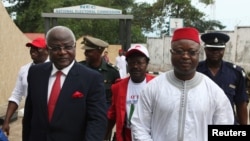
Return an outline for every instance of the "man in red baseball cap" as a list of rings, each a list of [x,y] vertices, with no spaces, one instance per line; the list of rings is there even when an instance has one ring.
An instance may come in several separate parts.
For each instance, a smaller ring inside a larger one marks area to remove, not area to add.
[[[30,48],[30,52],[31,58],[32,59],[34,64],[42,63],[47,60],[48,56],[48,52],[45,39],[43,38],[37,38],[33,40],[33,41],[26,44],[27,45],[25,46]]]
[[[9,99],[8,106],[6,112],[5,119],[3,124],[2,129],[8,136],[9,134],[10,127],[9,124],[11,120],[13,115],[16,111],[23,97],[25,97],[27,94],[27,86],[28,88],[27,79],[28,71],[31,65],[33,65],[46,62],[49,61],[48,56],[48,50],[46,44],[46,42],[44,38],[37,38],[33,40],[33,41],[26,44],[26,47],[29,47],[30,51],[30,54],[31,58],[33,61],[21,67],[19,71],[18,76],[15,87],[12,92],[12,94],[10,98]]]

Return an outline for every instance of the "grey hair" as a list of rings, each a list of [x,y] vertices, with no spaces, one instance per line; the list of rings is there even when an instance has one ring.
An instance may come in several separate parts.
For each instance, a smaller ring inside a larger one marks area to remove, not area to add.
[[[66,31],[69,32],[71,37],[73,38],[74,42],[76,42],[76,39],[74,34],[72,30],[69,28],[65,26],[55,26],[50,29],[49,30],[46,34],[46,42],[48,42],[48,38],[52,30],[53,31],[58,29],[62,31]]]

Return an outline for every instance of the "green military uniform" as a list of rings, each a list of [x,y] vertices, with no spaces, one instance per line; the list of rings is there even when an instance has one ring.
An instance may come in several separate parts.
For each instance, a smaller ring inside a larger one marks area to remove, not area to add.
[[[105,90],[106,94],[107,104],[109,106],[111,105],[112,95],[111,90],[111,86],[116,80],[120,78],[119,72],[117,68],[113,65],[109,63],[107,63],[101,59],[101,65],[95,68],[90,65],[86,60],[78,62],[101,73],[104,79]],[[84,38],[82,43],[85,45],[82,48],[86,50],[91,50],[95,49],[98,50],[102,50],[107,47],[108,47],[109,44],[97,38],[87,36],[85,37]]]
[[[113,64],[109,64],[104,61],[103,60],[101,66],[97,68],[93,68],[88,65],[86,61],[80,61],[82,62],[78,62],[85,65],[99,72],[103,75],[105,87],[107,101],[110,105],[112,97],[111,89],[111,85],[119,78],[120,78],[119,72],[116,68],[111,65]]]

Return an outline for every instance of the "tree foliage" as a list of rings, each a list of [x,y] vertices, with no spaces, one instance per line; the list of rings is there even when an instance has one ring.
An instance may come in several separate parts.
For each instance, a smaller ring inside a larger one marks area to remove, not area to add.
[[[15,20],[16,25],[24,32],[44,32],[44,19],[41,17],[41,13],[52,13],[54,8],[67,7],[86,4],[91,4],[100,6],[113,8],[122,10],[123,14],[130,14],[134,16],[134,19],[132,20],[131,33],[131,42],[146,42],[146,37],[141,33],[149,32],[153,32],[159,29],[162,34],[168,34],[169,20],[171,18],[184,18],[184,26],[190,26],[198,28],[201,33],[206,30],[221,29],[226,28],[219,21],[209,20],[205,19],[206,15],[191,5],[191,0],[158,0],[155,4],[151,5],[147,3],[134,3],[134,0],[21,0],[15,7],[11,7],[7,9],[9,12],[16,11],[17,13],[17,20]],[[119,43],[119,20],[101,20],[79,19],[58,19],[58,24],[67,26],[71,28],[78,38],[84,35],[91,35],[105,40],[112,44]],[[203,0],[202,2],[206,4],[211,4],[211,0]]]
[[[205,30],[209,30],[222,29],[226,27],[222,25],[220,21],[212,20],[208,20],[205,18],[206,14],[200,11],[192,5],[191,4],[191,0],[158,0],[153,6],[154,12],[153,19],[153,23],[157,23],[157,26],[159,30],[160,28],[162,34],[167,34],[168,36],[169,30],[169,22],[170,18],[182,18],[184,22],[184,26],[196,27],[200,32],[204,32]],[[149,31],[153,29],[148,29]]]
[[[207,5],[214,4],[215,2],[215,0],[200,0],[198,1]]]
[[[152,19],[154,18],[153,14],[154,15],[153,7],[149,4],[147,3],[143,3],[139,4],[135,3],[131,8],[131,13],[135,18],[133,20],[133,25],[136,25],[140,27],[144,30],[147,30],[152,31],[151,27],[152,23]]]

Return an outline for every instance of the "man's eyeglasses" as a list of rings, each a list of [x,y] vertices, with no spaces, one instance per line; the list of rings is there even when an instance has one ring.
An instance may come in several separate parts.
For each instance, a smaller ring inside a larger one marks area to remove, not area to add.
[[[49,50],[53,51],[54,52],[58,52],[62,50],[70,51],[71,50],[75,47],[75,43],[74,45],[68,46],[57,47],[47,46]]]
[[[194,56],[198,54],[199,54],[200,51],[198,50],[188,50],[190,51],[177,50],[171,49],[170,52],[175,55],[180,55],[181,56],[185,54],[186,53],[190,56]]]

